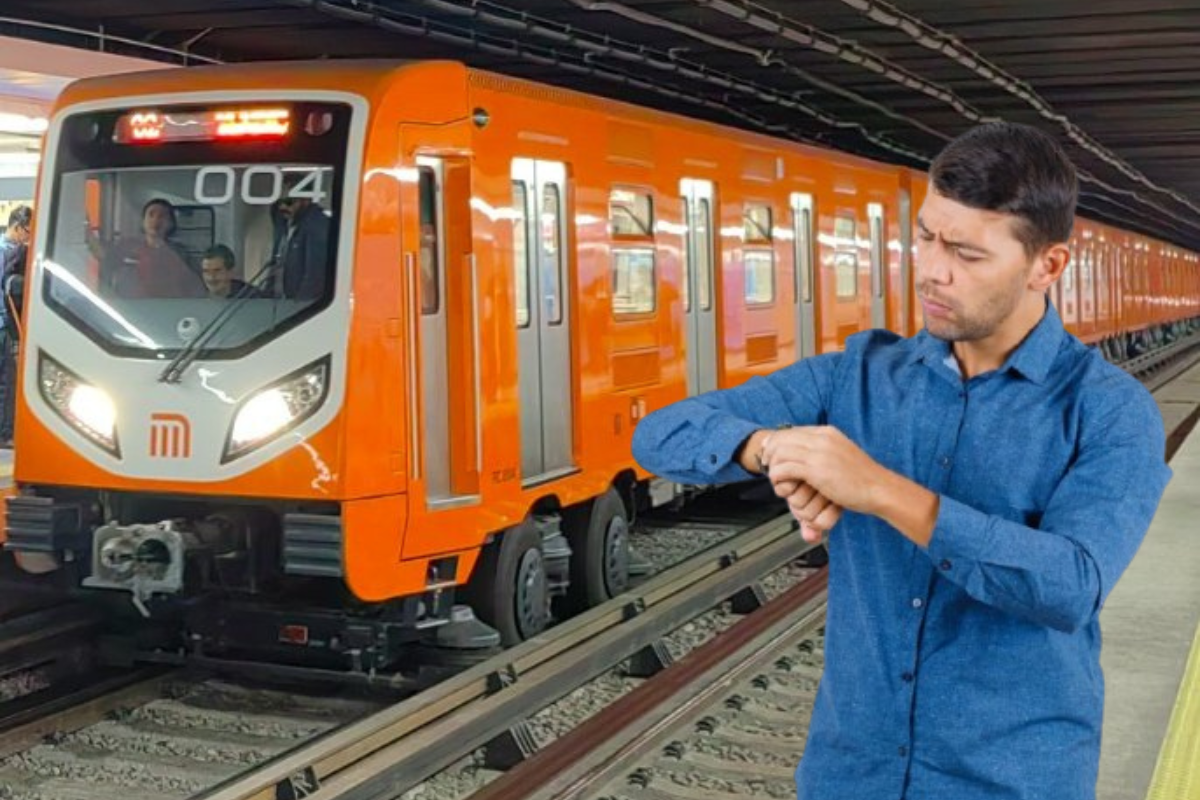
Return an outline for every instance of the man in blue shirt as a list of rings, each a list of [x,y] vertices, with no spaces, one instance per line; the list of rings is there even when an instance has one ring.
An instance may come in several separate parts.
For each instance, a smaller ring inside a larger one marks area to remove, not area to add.
[[[1094,800],[1103,705],[1098,611],[1144,537],[1167,481],[1162,418],[1145,388],[1066,332],[1046,293],[1067,267],[1077,191],[1074,168],[1054,140],[1032,128],[998,122],[976,128],[949,144],[930,167],[931,188],[918,217],[917,290],[927,327],[910,339],[875,330],[850,337],[844,352],[816,356],[735,388],[690,398],[651,414],[636,429],[633,452],[644,468],[682,483],[711,484],[744,480],[763,470],[812,540],[829,531],[829,588],[824,672],[796,780],[800,800]]]

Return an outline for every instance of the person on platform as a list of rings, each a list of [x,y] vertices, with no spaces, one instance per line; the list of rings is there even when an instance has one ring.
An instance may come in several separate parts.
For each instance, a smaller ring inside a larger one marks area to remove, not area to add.
[[[1067,332],[1047,293],[1067,267],[1078,190],[1075,169],[1056,141],[1034,127],[995,122],[975,128],[950,143],[931,165],[929,190],[917,219],[916,289],[926,326],[910,339],[879,329],[851,336],[843,352],[820,354],[733,388],[680,401],[647,416],[634,430],[634,455],[646,470],[685,484],[718,484],[764,476],[788,504],[810,542],[827,536],[829,574],[824,670],[796,778],[799,800],[952,798],[956,800],[1095,800],[1105,688],[1100,666],[1099,610],[1141,544],[1171,473],[1164,461],[1165,427],[1147,389]]]

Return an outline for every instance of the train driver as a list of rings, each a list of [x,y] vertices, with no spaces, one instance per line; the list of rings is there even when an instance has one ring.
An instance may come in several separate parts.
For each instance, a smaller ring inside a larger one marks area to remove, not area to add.
[[[202,259],[202,277],[209,297],[217,299],[235,297],[262,297],[261,293],[255,288],[234,276],[236,264],[235,256],[230,248],[222,244],[216,244],[207,250]]]

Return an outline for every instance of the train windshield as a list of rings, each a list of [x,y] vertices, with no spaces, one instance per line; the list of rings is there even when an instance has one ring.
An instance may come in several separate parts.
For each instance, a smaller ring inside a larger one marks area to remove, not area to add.
[[[112,353],[136,357],[163,356],[181,350],[200,335],[204,358],[228,358],[243,354],[316,313],[331,302],[335,285],[339,222],[350,117],[350,106],[334,103],[279,104],[125,109],[72,115],[65,120],[57,146],[48,238],[42,261],[45,304]]]

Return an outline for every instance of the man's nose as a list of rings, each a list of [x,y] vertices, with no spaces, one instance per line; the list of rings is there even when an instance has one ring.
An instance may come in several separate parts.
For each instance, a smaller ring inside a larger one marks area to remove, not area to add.
[[[916,261],[916,271],[918,280],[924,280],[942,284],[949,284],[952,278],[952,267],[950,255],[941,247],[934,244],[925,247],[919,248]]]

